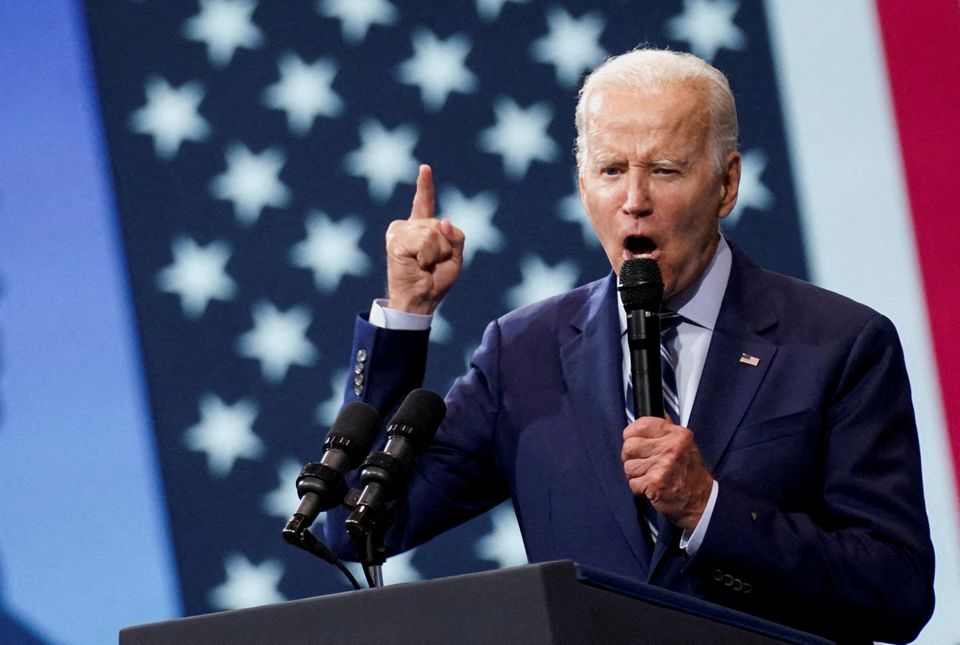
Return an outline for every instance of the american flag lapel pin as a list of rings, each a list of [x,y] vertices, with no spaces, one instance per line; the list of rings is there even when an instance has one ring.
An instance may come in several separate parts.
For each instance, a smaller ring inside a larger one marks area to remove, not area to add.
[[[759,365],[760,360],[759,358],[746,353],[742,353],[739,362],[743,364],[755,367]]]

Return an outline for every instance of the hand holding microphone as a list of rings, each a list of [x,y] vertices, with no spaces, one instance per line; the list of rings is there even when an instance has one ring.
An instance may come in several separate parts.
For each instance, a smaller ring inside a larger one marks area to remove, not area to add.
[[[660,354],[661,336],[660,312],[663,294],[663,285],[659,265],[651,258],[635,258],[622,262],[620,273],[620,292],[627,319],[627,337],[630,359],[635,421],[624,429],[621,457],[628,483],[634,495],[645,498],[650,503],[641,502],[641,509],[653,526],[657,519],[648,512],[656,510],[682,529],[692,530],[697,526],[711,494],[714,479],[704,466],[692,432],[665,416]]]

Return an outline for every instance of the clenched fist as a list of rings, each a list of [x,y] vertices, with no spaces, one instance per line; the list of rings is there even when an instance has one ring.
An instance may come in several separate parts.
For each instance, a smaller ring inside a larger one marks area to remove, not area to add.
[[[667,418],[641,417],[624,429],[621,459],[632,493],[646,497],[656,509],[674,524],[685,530],[692,530],[697,526],[712,492],[713,478],[703,465],[699,450],[689,429],[674,424]]]

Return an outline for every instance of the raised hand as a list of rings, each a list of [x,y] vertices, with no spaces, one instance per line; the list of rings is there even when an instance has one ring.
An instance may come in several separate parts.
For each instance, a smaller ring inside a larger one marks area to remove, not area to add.
[[[463,264],[464,233],[446,219],[440,220],[435,217],[435,193],[431,168],[427,165],[420,165],[415,195],[409,219],[390,222],[386,235],[388,307],[412,313],[432,314],[457,279]]]

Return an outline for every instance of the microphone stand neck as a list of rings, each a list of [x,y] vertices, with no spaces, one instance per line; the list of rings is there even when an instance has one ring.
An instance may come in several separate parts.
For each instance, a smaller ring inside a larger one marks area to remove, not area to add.
[[[382,565],[365,565],[364,570],[367,581],[370,588],[380,587],[384,586],[382,574]]]
[[[373,507],[361,502],[356,505],[346,522],[346,527],[354,546],[355,551],[363,567],[368,586],[372,588],[383,586],[382,565],[386,559],[386,549],[384,543],[384,536],[391,523],[391,514],[382,507]],[[352,501],[349,495],[348,500]]]

